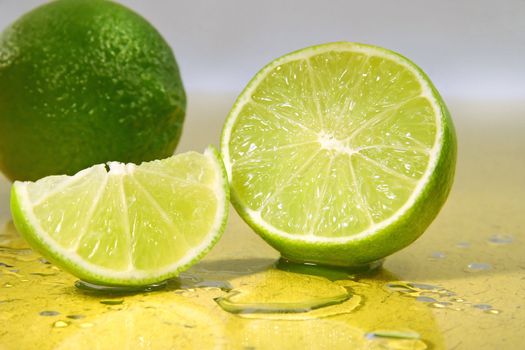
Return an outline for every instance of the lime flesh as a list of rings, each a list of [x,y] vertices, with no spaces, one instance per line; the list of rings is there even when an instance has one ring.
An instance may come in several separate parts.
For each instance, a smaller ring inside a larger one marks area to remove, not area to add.
[[[141,285],[157,282],[174,276],[201,258],[217,240],[224,230],[228,209],[227,181],[222,162],[214,149],[210,148],[203,154],[190,152],[168,158],[139,165],[110,162],[107,169],[103,164],[93,166],[72,176],[50,176],[35,182],[15,182],[12,189],[11,204],[15,226],[34,248],[53,262],[86,281],[99,284],[120,285]]]
[[[426,75],[409,60],[388,50],[368,45],[349,43],[333,43],[307,48],[284,56],[270,63],[255,76],[238,98],[228,117],[222,134],[221,149],[231,184],[233,205],[252,228],[290,260],[349,266],[366,264],[384,257],[406,246],[420,236],[438,213],[450,190],[455,167],[456,147],[454,128],[445,104]]]

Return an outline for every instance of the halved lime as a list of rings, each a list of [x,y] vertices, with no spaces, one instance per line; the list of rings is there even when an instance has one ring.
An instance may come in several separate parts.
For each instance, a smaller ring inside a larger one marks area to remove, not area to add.
[[[231,183],[232,201],[236,209],[252,228],[290,260],[349,266],[366,264],[384,257],[406,246],[419,237],[435,217],[445,201],[452,184],[456,155],[456,142],[454,128],[445,104],[428,78],[421,69],[404,57],[386,49],[362,44],[339,42],[306,48],[281,57],[264,67],[251,81],[238,98],[227,119],[222,134],[221,151]]]
[[[227,177],[221,160],[216,150],[210,147],[203,154],[190,152],[138,165],[110,162],[107,166],[100,164],[83,170],[72,176],[50,176],[34,182],[15,182],[12,189],[11,206],[15,226],[31,246],[53,262],[80,278],[91,283],[115,285],[143,285],[160,281],[175,276],[201,258],[214,244],[223,232],[228,214],[228,203],[229,195]]]

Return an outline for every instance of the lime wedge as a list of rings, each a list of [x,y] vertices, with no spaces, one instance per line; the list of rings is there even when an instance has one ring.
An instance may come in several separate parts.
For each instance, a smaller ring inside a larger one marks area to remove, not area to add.
[[[456,142],[454,128],[445,104],[424,72],[407,59],[389,50],[362,44],[339,42],[310,47],[291,53],[275,60],[262,69],[250,82],[238,98],[227,119],[222,133],[221,150],[231,183],[232,201],[236,209],[250,226],[288,259],[334,265],[353,266],[363,265],[382,258],[406,246],[419,237],[436,216],[446,199],[452,184],[456,155]]]
[[[174,276],[200,259],[214,244],[223,232],[228,214],[228,183],[222,162],[216,150],[210,147],[203,153],[189,152],[161,160],[146,162],[139,165],[110,162],[107,166],[100,164],[83,170],[72,176],[50,176],[34,182],[14,182],[11,195],[11,207],[15,226],[32,247],[54,263],[80,278],[91,283],[113,285],[143,285],[161,281]]]

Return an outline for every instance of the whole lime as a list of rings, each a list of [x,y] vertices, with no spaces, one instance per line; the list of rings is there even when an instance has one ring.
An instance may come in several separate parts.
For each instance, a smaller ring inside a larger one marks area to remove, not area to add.
[[[24,15],[5,30],[0,37],[0,169],[10,180],[33,180],[52,174],[72,174],[91,165],[109,161],[138,162],[171,156],[179,140],[186,108],[186,98],[177,63],[171,49],[154,27],[138,14],[116,3],[100,0],[57,0],[39,7]]]

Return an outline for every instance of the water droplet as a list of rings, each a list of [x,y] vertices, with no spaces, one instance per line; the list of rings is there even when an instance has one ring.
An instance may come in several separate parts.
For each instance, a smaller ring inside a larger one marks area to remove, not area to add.
[[[500,314],[501,312],[501,310],[495,309],[492,309],[488,310],[483,311],[490,314]]]
[[[366,348],[381,349],[413,350],[423,350],[428,348],[425,342],[420,339],[420,335],[416,332],[408,330],[408,331],[386,331],[376,331],[365,334],[365,338],[369,341],[369,346]]]
[[[470,247],[470,243],[468,242],[462,241],[464,242],[460,242],[456,244],[456,247],[460,248],[465,249]]]
[[[68,315],[66,316],[67,318],[76,320],[85,318],[85,316],[80,314],[75,314],[71,315]]]
[[[408,287],[407,285],[403,284],[389,283],[388,285],[387,283],[387,288],[392,291],[396,291],[402,293],[402,294],[409,293],[413,291],[413,289]]]
[[[423,296],[419,296],[415,298],[417,299],[415,300],[422,302],[434,303],[438,301],[437,300],[431,297]]]
[[[13,287],[13,284],[12,284],[8,282],[6,282],[6,284],[5,282],[3,286],[6,288],[10,288]]]
[[[48,310],[44,310],[46,311],[42,311],[38,314],[41,316],[56,316],[60,314],[60,312],[56,311]]]
[[[367,339],[378,338],[385,338],[408,339],[420,339],[420,334],[414,331],[410,330],[378,330],[364,334]]]
[[[49,273],[33,272],[28,274],[37,276],[44,277],[54,276],[58,274],[58,273],[55,272]]]
[[[427,284],[408,282],[410,283],[407,283],[408,286],[414,289],[418,289],[428,291],[439,291],[443,290],[443,288],[436,286]]]
[[[435,251],[437,252],[433,252],[430,256],[430,259],[442,259],[446,258],[446,254],[442,252],[438,251]]]
[[[452,305],[452,303],[450,302],[439,301],[434,303],[429,304],[429,306],[436,308],[446,308]]]
[[[475,262],[467,265],[466,272],[476,272],[489,270],[493,267],[488,263],[483,263]]]
[[[53,323],[53,327],[56,328],[64,328],[68,326],[69,326],[70,323],[65,321],[57,321]]]
[[[109,299],[107,300],[100,300],[101,305],[102,304],[109,305],[118,305],[123,304],[124,300],[122,299]]]
[[[37,260],[43,264],[52,264],[46,259],[41,257],[42,258],[40,258]]]
[[[229,291],[233,288],[229,282],[225,281],[204,280],[196,284],[195,283],[195,287],[200,288],[217,288],[224,291]]]
[[[451,301],[459,303],[464,303],[465,301],[465,299],[458,297],[454,298],[451,298]]]
[[[10,268],[14,267],[14,266],[1,262],[0,263],[0,267],[5,267]]]
[[[194,296],[194,290],[191,291],[183,289],[178,289],[180,290],[176,290],[175,293],[181,296],[186,297],[190,297]]]
[[[512,243],[514,239],[513,238],[511,235],[501,234],[495,234],[490,237],[489,236],[488,242],[495,245],[504,245]]]

